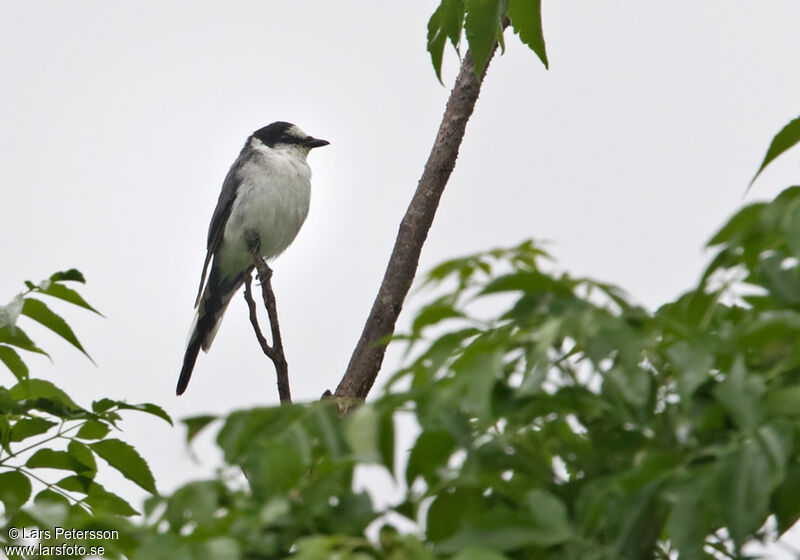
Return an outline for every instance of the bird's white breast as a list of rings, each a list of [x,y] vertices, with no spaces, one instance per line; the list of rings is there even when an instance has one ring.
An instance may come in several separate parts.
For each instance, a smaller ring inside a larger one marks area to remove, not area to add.
[[[310,185],[311,171],[305,159],[305,152],[294,150],[275,150],[258,143],[253,146],[257,153],[239,171],[240,184],[225,229],[222,251],[225,255],[218,255],[228,260],[240,261],[247,267],[251,258],[247,249],[246,232],[256,232],[260,241],[260,252],[264,258],[271,259],[283,252],[295,238],[308,214],[310,199]]]

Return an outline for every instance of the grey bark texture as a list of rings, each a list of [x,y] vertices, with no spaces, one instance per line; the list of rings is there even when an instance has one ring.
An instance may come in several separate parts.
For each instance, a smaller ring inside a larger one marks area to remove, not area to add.
[[[269,344],[261,331],[258,321],[256,310],[256,305],[251,294],[251,286],[252,278],[249,272],[246,278],[244,286],[244,296],[249,309],[249,317],[259,344],[264,354],[272,361],[276,371],[278,390],[281,404],[292,404],[288,372],[288,366],[284,352],[277,313],[275,296],[271,284],[272,270],[260,255],[254,253],[253,258],[261,288],[264,306],[267,311],[271,331],[272,345]]]

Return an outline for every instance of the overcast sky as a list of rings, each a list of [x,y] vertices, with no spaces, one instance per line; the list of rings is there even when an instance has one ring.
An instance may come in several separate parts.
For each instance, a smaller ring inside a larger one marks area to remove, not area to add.
[[[210,354],[200,356],[187,394],[177,399],[174,394],[205,250],[206,231],[225,174],[252,130],[285,119],[332,144],[309,155],[314,174],[310,216],[293,246],[274,263],[274,281],[295,400],[316,399],[340,379],[375,294],[401,218],[427,158],[459,62],[454,53],[446,50],[443,88],[436,79],[425,50],[426,22],[438,2],[198,2],[0,1],[0,185],[0,302],[12,299],[26,279],[38,281],[56,270],[77,267],[88,277],[83,293],[107,318],[57,304],[99,366],[95,367],[66,344],[35,327],[27,329],[55,358],[29,358],[32,374],[55,381],[83,404],[103,396],[158,403],[176,418],[278,402],[272,367],[258,349],[239,296],[232,302]],[[701,248],[717,227],[743,203],[771,197],[798,179],[798,153],[791,153],[770,166],[744,200],[742,195],[775,132],[800,114],[800,5],[796,1],[543,1],[543,21],[551,70],[545,70],[535,55],[507,32],[507,53],[493,62],[422,257],[422,270],[446,258],[533,238],[547,239],[562,269],[618,284],[651,309],[694,285],[707,258]],[[159,422],[127,416],[124,435],[149,461],[163,491],[211,470],[213,459],[194,465],[181,442],[183,432]],[[397,350],[388,354],[386,370],[397,366]],[[405,320],[419,301],[406,304]]]

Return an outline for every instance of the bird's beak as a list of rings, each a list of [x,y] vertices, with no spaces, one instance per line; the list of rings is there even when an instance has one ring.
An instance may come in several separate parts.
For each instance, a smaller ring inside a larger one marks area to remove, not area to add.
[[[326,140],[310,137],[305,140],[304,144],[310,148],[313,148],[325,146],[330,143]]]

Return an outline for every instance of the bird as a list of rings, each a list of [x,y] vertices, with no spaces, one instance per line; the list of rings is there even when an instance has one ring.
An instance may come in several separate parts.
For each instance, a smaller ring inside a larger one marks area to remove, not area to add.
[[[208,229],[207,249],[195,305],[196,309],[176,389],[177,396],[183,394],[189,382],[200,350],[208,351],[220,326],[222,317],[231,299],[252,271],[254,254],[270,260],[283,253],[296,237],[308,214],[310,202],[311,170],[306,160],[311,149],[328,145],[328,141],[309,136],[294,124],[278,120],[251,133],[226,176]]]

